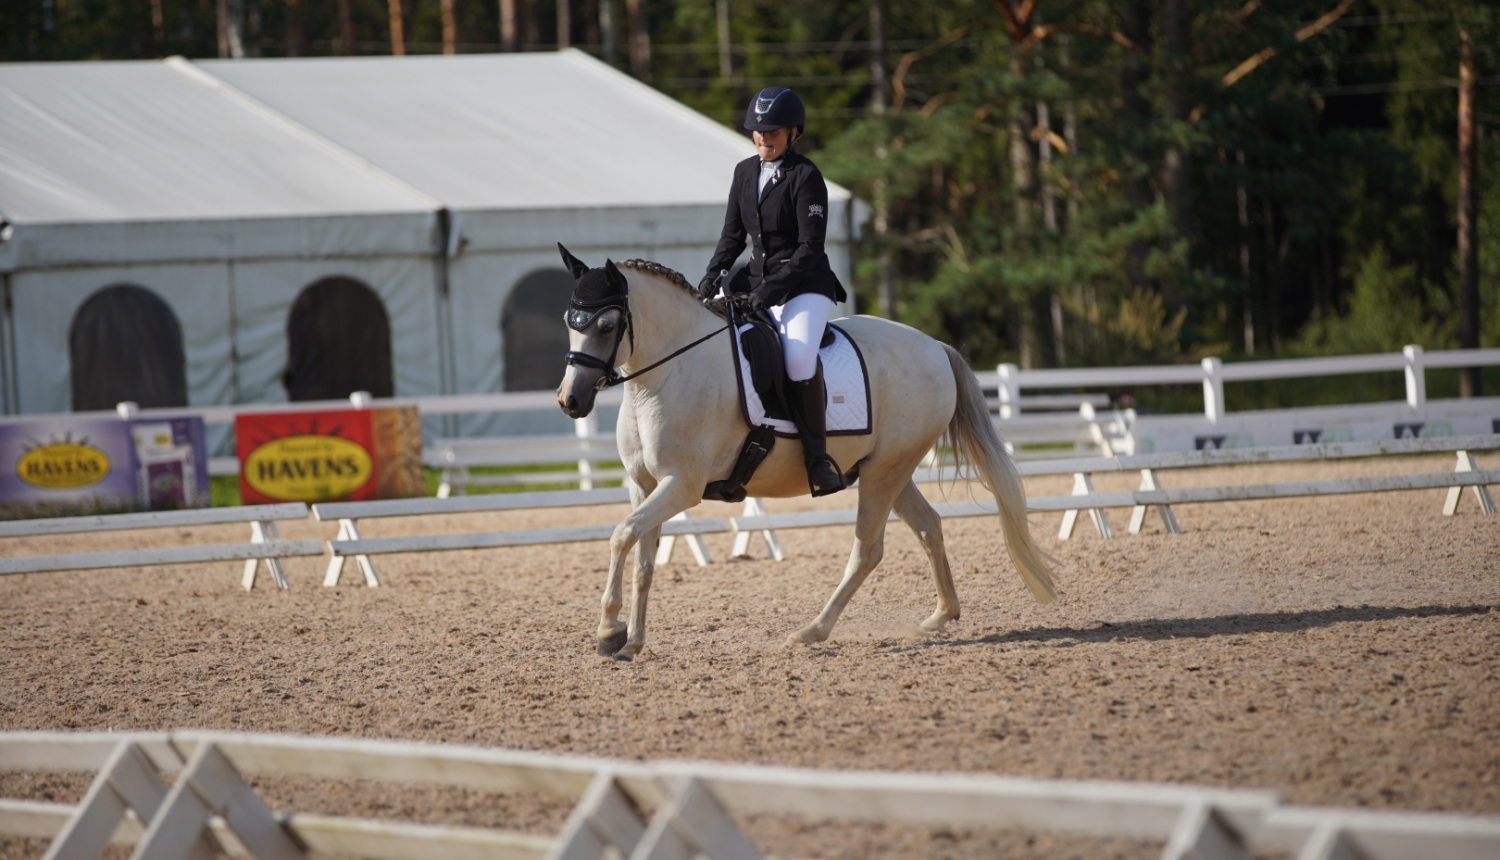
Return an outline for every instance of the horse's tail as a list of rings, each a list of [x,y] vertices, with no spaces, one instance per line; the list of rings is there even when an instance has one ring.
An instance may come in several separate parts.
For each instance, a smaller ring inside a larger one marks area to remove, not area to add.
[[[944,344],[953,373],[957,390],[957,403],[944,440],[952,446],[957,466],[961,473],[966,462],[974,464],[981,483],[997,499],[999,516],[1007,548],[1020,575],[1035,597],[1043,604],[1052,601],[1056,595],[1048,561],[1056,562],[1033,541],[1026,516],[1025,490],[1018,472],[994,428],[980,385],[964,358],[952,348]]]

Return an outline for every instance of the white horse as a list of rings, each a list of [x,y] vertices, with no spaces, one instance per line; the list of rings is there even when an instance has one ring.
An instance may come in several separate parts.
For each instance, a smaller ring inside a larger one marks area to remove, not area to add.
[[[627,376],[651,368],[626,384],[616,432],[634,510],[614,531],[597,644],[599,654],[629,660],[644,647],[647,600],[653,576],[655,550],[664,521],[700,502],[707,484],[728,476],[748,432],[740,409],[735,370],[723,320],[703,305],[682,274],[639,259],[591,270],[559,246],[580,285],[568,314],[571,353],[557,399],[563,411],[574,419],[591,413],[596,395],[620,367]],[[1049,603],[1055,595],[1047,557],[1029,535],[1023,484],[994,429],[977,379],[957,351],[907,326],[880,318],[858,316],[837,321],[859,346],[870,376],[872,434],[828,437],[829,454],[850,474],[857,473],[858,509],[854,543],[843,578],[819,616],[788,639],[810,643],[825,641],[850,599],[882,557],[884,533],[892,510],[912,529],[928,555],[938,596],[937,609],[920,627],[936,633],[961,613],[944,547],[940,518],[911,480],[916,467],[945,435],[959,463],[972,462],[984,487],[995,496],[1009,555],[1037,600]],[[750,496],[788,498],[809,493],[800,441],[781,438],[745,488]],[[632,606],[628,625],[619,619],[626,557],[636,547]],[[653,368],[673,352],[704,337],[704,343]],[[600,299],[600,283],[615,294],[612,301]]]

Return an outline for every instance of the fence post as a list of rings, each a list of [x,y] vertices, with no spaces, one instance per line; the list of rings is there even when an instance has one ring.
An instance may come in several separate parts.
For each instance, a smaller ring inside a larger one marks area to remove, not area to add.
[[[1222,374],[1222,360],[1216,357],[1202,358],[1201,365],[1204,372],[1203,382],[1204,413],[1209,422],[1217,425],[1225,412],[1224,394]]]
[[[999,378],[998,397],[1000,402],[999,417],[1003,419],[1013,418],[1020,414],[1020,388],[1018,380],[1019,369],[1017,365],[1009,363],[1004,363],[999,365],[997,369]]]
[[[575,436],[583,440],[598,434],[598,419],[596,413],[592,412],[586,417],[575,419]],[[579,488],[583,490],[593,490],[593,482],[590,476],[593,470],[591,461],[586,459],[578,459],[579,481]],[[580,446],[586,450],[590,447],[589,443],[585,442]]]
[[[1412,410],[1421,410],[1425,405],[1426,396],[1425,385],[1425,372],[1423,347],[1419,345],[1407,345],[1402,349],[1405,360],[1406,397],[1408,405]]]

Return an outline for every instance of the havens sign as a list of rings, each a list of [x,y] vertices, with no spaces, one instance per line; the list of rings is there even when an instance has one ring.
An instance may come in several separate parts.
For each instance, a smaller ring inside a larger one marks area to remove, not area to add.
[[[296,435],[266,442],[253,450],[245,460],[243,474],[245,480],[257,491],[269,497],[290,499],[323,500],[345,496],[361,487],[373,476],[371,453],[355,442],[333,436],[311,435]]]
[[[249,414],[237,415],[235,429],[240,462],[241,500],[247,504],[290,501],[319,502],[407,497],[424,493],[420,417],[415,407],[379,407],[371,408]]]
[[[100,449],[88,444],[63,442],[35,447],[20,457],[16,465],[16,476],[32,487],[53,490],[72,489],[90,486],[104,480],[111,472],[110,458]]]

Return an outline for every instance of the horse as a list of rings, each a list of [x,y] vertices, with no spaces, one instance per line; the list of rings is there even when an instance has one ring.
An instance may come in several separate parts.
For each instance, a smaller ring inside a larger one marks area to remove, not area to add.
[[[663,523],[701,501],[707,485],[730,474],[747,434],[725,320],[711,310],[682,275],[656,263],[636,259],[592,269],[558,245],[576,281],[590,286],[576,288],[568,314],[570,352],[556,399],[565,414],[576,419],[590,414],[599,389],[626,380],[616,434],[633,510],[613,531],[596,648],[599,655],[629,661],[645,646],[647,602],[653,579],[655,550]],[[970,462],[982,486],[997,500],[999,520],[1011,560],[1034,597],[1045,604],[1056,596],[1048,556],[1036,545],[1028,529],[1025,492],[1018,473],[995,430],[978,380],[957,350],[905,325],[878,317],[856,316],[837,320],[862,353],[871,385],[871,434],[829,436],[828,452],[841,465],[859,498],[854,543],[842,579],[816,619],[787,637],[794,644],[826,641],[846,605],[882,557],[886,524],[892,511],[912,529],[929,559],[938,605],[920,628],[935,634],[960,617],[960,606],[945,551],[940,517],[915,486],[912,475],[936,443],[952,447],[961,471]],[[752,497],[789,498],[809,494],[800,440],[781,439],[744,488]],[[632,604],[628,624],[620,620],[624,569],[631,549],[635,549]]]

